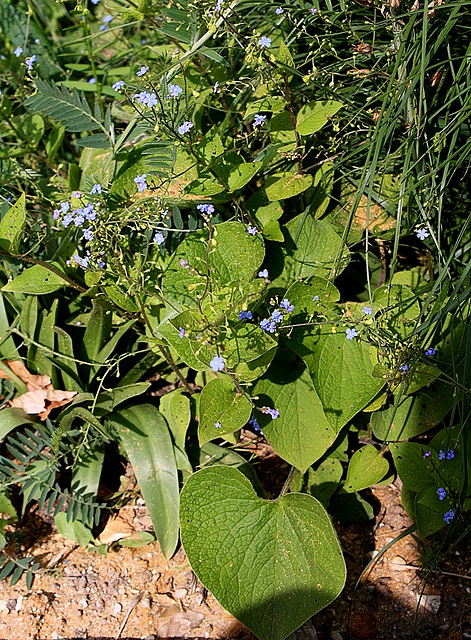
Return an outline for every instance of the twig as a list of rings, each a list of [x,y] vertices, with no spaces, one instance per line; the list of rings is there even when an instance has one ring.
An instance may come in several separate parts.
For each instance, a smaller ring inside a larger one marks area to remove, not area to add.
[[[122,633],[131,613],[134,608],[140,601],[143,597],[143,592],[142,592],[136,596],[131,602],[122,624],[116,636],[115,640],[119,640],[121,633]]]

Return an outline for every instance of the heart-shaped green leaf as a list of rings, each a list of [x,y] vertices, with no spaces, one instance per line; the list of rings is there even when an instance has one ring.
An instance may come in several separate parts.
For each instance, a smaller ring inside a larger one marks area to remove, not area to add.
[[[388,462],[374,446],[370,445],[366,445],[354,453],[348,467],[347,476],[345,483],[344,490],[350,493],[362,490],[380,481],[387,474],[389,467]]]
[[[274,421],[266,416],[267,424],[261,415],[260,425],[266,437],[278,455],[304,473],[311,464],[320,459],[335,440],[337,433],[332,427],[326,415],[307,368],[301,360],[295,361],[294,353],[291,358],[286,347],[284,351],[280,349],[271,366],[263,377],[257,381],[253,393],[258,398],[257,405],[273,407],[281,413]]]
[[[222,378],[211,381],[203,388],[199,405],[199,419],[198,438],[201,445],[209,441],[236,431],[245,425],[249,419],[252,411],[252,405],[245,396],[237,392],[232,381]]]
[[[193,570],[224,607],[263,640],[283,640],[304,622],[335,599],[344,587],[346,575],[345,563],[335,531],[323,506],[314,498],[305,494],[292,493],[275,500],[265,500],[258,497],[247,478],[235,469],[227,467],[212,467],[199,471],[190,478],[182,490],[180,514],[182,542]]]

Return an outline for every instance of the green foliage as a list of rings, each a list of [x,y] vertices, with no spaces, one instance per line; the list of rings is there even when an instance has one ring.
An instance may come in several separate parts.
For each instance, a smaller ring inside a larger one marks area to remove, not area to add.
[[[198,568],[198,573],[204,585],[214,593],[218,600],[262,640],[282,640],[309,618],[335,599],[343,588],[346,576],[345,564],[335,532],[328,516],[321,504],[311,496],[294,493],[283,496],[274,501],[264,500],[257,496],[249,481],[235,469],[220,467],[201,470],[189,479],[182,492],[180,513],[183,545],[192,566]],[[255,599],[252,593],[260,594]]]

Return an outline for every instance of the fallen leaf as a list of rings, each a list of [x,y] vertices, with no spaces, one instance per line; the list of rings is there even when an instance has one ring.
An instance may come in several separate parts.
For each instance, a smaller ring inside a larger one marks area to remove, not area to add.
[[[133,528],[123,519],[119,515],[116,518],[110,519],[101,533],[98,539],[101,544],[110,544],[119,540],[129,538],[134,532]]]
[[[56,390],[52,388],[38,389],[33,391],[29,391],[17,397],[10,402],[10,406],[21,408],[28,414],[37,414],[41,420],[45,420],[48,416],[51,410],[69,403],[78,392],[70,391]]]
[[[10,361],[8,360],[4,362],[18,378],[19,378],[27,385],[28,391],[34,391],[34,390],[47,388],[51,383],[51,379],[46,375],[36,375],[29,372],[21,361]],[[7,373],[0,369],[0,378],[8,379],[11,380]]]

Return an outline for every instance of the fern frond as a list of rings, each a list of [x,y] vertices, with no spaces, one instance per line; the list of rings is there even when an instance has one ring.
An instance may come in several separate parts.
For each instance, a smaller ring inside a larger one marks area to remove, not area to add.
[[[154,172],[166,177],[169,177],[172,173],[176,158],[176,147],[174,143],[168,140],[152,140],[144,143],[141,147],[142,158],[145,167],[148,172]]]
[[[102,130],[104,134],[109,135],[103,123],[100,110],[96,100],[92,111],[84,95],[80,96],[75,89],[71,92],[64,87],[60,87],[53,82],[47,83],[39,78],[35,80],[36,88],[36,93],[26,99],[25,106],[35,113],[41,112],[61,123],[70,132],[78,132]]]

